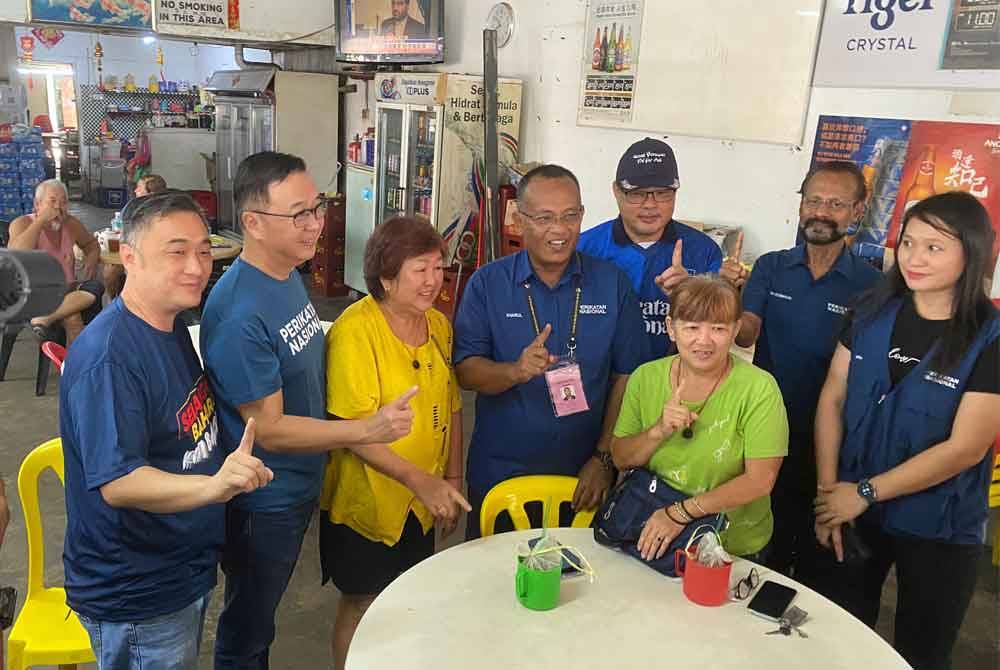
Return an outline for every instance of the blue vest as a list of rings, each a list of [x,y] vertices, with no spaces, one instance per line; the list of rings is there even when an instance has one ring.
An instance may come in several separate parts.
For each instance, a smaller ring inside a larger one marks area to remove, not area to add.
[[[877,316],[857,325],[852,341],[847,393],[843,414],[844,436],[839,455],[839,480],[853,482],[881,474],[950,437],[955,416],[969,377],[981,352],[1000,335],[1000,319],[993,317],[981,330],[957,366],[946,373],[932,371],[929,366],[938,345],[934,346],[897,386],[892,387],[887,359],[893,329],[902,301],[890,302]],[[929,489],[872,505],[864,517],[889,533],[960,544],[975,544],[984,542],[991,458],[985,456],[982,462]]]

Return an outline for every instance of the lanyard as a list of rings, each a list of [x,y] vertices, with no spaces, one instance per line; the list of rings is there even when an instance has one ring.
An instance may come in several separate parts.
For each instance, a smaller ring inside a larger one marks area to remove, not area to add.
[[[577,343],[576,336],[581,294],[582,291],[578,277],[574,279],[575,289],[574,307],[572,312],[570,337],[567,344],[567,348],[570,359],[574,359]],[[523,285],[525,289],[529,308],[536,336],[540,334],[541,330],[534,303],[530,288],[530,278]],[[578,253],[577,257],[578,265],[582,263]]]

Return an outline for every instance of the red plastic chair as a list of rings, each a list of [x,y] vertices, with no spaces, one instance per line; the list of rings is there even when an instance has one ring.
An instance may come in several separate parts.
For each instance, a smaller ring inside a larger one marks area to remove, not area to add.
[[[54,363],[55,363],[61,375],[63,369],[63,364],[66,354],[66,348],[56,342],[46,341],[41,344],[41,351]]]

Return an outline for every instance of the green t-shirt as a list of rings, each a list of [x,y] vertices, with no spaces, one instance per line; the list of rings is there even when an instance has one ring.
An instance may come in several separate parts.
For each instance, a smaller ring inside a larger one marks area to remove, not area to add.
[[[785,456],[788,448],[788,428],[786,412],[778,385],[769,373],[731,355],[732,370],[699,411],[699,403],[684,403],[700,416],[693,426],[694,436],[687,440],[679,430],[662,443],[653,454],[647,467],[677,490],[692,496],[711,490],[744,473],[744,460]],[[674,393],[670,381],[670,368],[677,355],[643,364],[629,378],[614,433],[616,437],[632,436],[648,429],[660,419],[664,405]],[[773,530],[773,519],[768,495],[726,512],[731,524],[723,536],[724,546],[733,555],[746,555],[758,552],[767,545]]]

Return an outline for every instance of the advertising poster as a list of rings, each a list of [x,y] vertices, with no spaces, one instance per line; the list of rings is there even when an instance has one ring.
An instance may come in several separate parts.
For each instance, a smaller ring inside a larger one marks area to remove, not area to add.
[[[81,26],[145,30],[151,30],[152,0],[29,0],[29,21],[67,24]]]
[[[1000,69],[1000,0],[952,0],[945,47],[942,53],[941,67],[951,69]]]
[[[959,190],[968,192],[980,199],[989,212],[995,229],[1000,229],[1000,125],[919,121],[913,122],[911,134],[892,221],[887,240],[889,246],[894,246],[904,212],[915,203],[934,194]],[[997,247],[995,243],[993,251],[996,261]]]
[[[644,0],[594,0],[589,4],[585,34],[581,98],[578,118],[582,121],[611,120],[619,122],[631,121],[634,110],[634,95],[637,78]]]
[[[882,260],[899,190],[911,127],[909,121],[897,119],[879,119],[859,117],[821,116],[818,122],[811,167],[823,162],[834,160],[852,161],[862,168],[867,185],[866,210],[850,240],[854,251],[878,267],[882,267]]]

